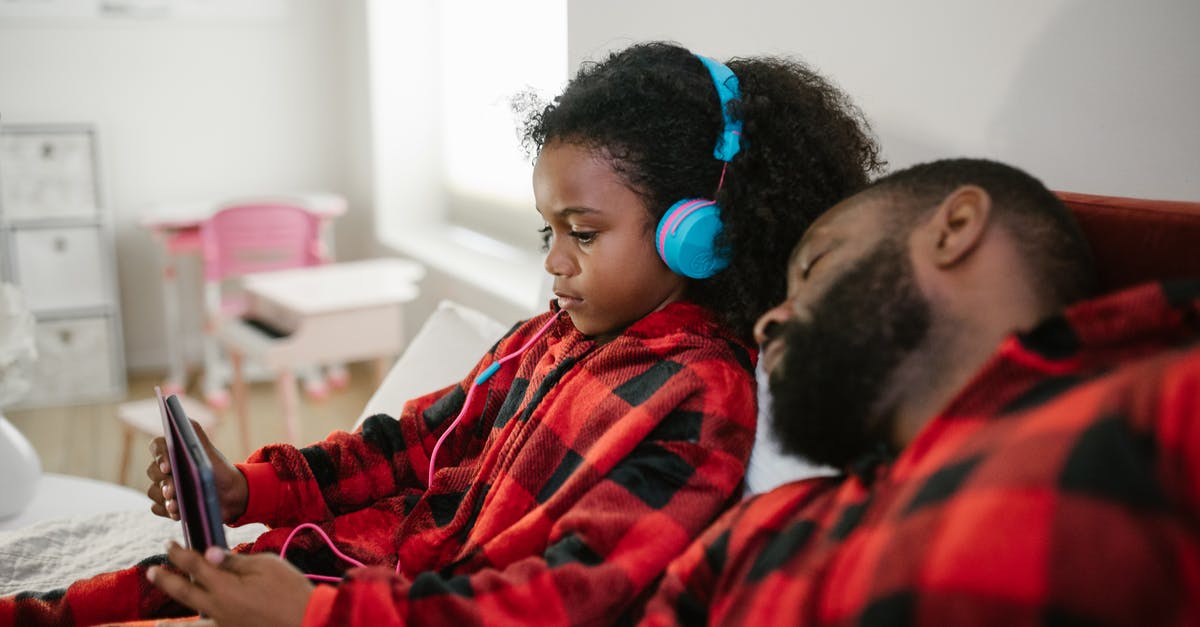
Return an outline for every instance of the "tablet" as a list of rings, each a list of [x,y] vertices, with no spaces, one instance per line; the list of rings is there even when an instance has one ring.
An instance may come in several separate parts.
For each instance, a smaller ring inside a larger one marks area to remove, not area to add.
[[[201,552],[213,545],[227,549],[218,498],[213,475],[212,465],[181,404],[174,394],[164,398],[157,385],[155,391],[162,419],[175,494],[186,545],[190,548]]]

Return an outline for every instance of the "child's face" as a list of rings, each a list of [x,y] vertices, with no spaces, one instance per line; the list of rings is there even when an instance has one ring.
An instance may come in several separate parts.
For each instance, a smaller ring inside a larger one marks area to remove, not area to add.
[[[577,329],[587,335],[611,337],[642,317],[680,298],[686,288],[686,279],[670,271],[658,255],[654,244],[652,219],[642,200],[596,151],[567,143],[553,142],[543,147],[533,173],[533,186],[537,209],[546,222],[550,238],[544,266],[554,278],[553,290],[560,307],[568,313]]]

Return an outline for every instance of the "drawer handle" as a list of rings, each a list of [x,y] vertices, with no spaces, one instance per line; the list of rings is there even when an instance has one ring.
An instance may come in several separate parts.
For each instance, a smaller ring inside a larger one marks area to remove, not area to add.
[[[60,340],[62,344],[66,345],[70,344],[73,338],[73,334],[71,330],[67,329],[61,329],[58,333]]]
[[[65,237],[55,237],[53,246],[55,251],[60,253],[66,250],[68,246],[68,241]]]

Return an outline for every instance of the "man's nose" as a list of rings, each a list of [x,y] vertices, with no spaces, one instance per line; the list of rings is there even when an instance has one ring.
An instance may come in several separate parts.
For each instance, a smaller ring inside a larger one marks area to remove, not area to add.
[[[760,346],[764,345],[778,333],[779,328],[791,319],[791,311],[789,303],[786,301],[763,313],[759,318],[754,327],[754,336],[755,340]]]

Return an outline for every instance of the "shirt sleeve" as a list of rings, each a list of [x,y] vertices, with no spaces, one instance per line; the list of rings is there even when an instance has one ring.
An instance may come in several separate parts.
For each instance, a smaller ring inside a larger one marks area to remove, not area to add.
[[[329,624],[394,625],[455,625],[488,623],[505,624],[579,624],[612,623],[634,607],[666,568],[738,493],[753,437],[753,386],[744,374],[737,386],[725,381],[704,381],[605,473],[560,513],[547,508],[548,543],[497,567],[485,567],[465,575],[424,571],[410,578],[381,568],[355,569],[335,593],[314,598],[312,602],[332,605],[327,615],[321,608],[309,608],[313,616],[329,615]]]
[[[640,625],[662,627],[673,625],[700,625],[709,623],[709,609],[715,597],[716,583],[721,573],[722,566],[728,559],[730,534],[747,503],[743,502],[723,515],[677,558],[670,563],[665,574],[647,605]]]
[[[1155,420],[1154,430],[1157,448],[1160,452],[1160,478],[1169,498],[1190,513],[1192,520],[1200,519],[1200,349],[1192,348],[1170,362],[1161,373],[1153,371],[1146,381],[1158,389],[1155,395],[1137,395],[1144,399],[1156,399],[1150,403],[1145,403],[1140,413]]]
[[[304,448],[283,444],[268,445],[252,454],[246,463],[236,465],[247,479],[249,494],[246,511],[233,525],[256,522],[274,526],[294,525],[305,522],[319,523],[361,508],[406,488],[423,488],[427,479],[430,454],[439,436],[463,407],[467,389],[474,378],[492,363],[495,348],[478,362],[469,375],[458,383],[408,401],[398,419],[384,414],[369,417],[356,432],[335,431],[324,440]],[[472,430],[458,429],[449,436],[443,446],[446,451],[463,450],[457,441],[473,437]],[[472,404],[481,404],[484,399],[476,398]]]

